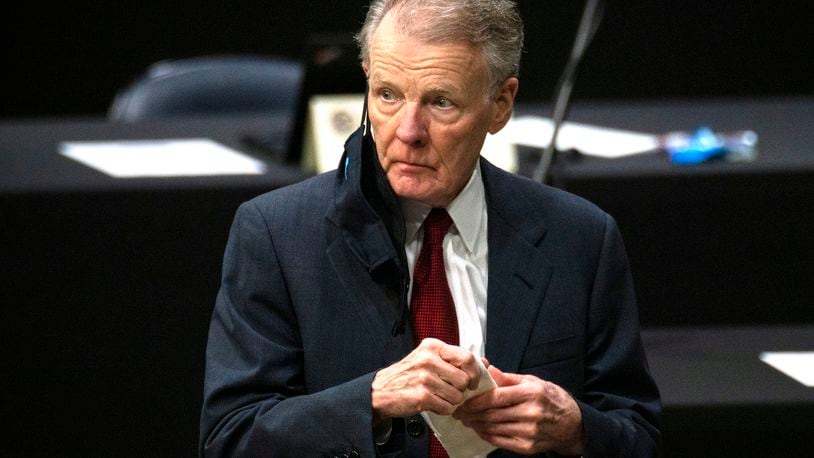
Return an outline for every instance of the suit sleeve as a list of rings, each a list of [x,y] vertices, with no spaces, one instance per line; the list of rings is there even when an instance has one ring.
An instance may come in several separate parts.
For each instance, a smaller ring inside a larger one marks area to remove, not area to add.
[[[658,455],[660,448],[659,424],[661,408],[658,389],[650,375],[640,335],[636,300],[628,261],[620,234],[611,216],[606,216],[604,235],[591,298],[588,321],[584,393],[579,403],[582,413],[587,442],[585,457],[645,457]]]
[[[250,202],[240,207],[235,217],[225,252],[221,286],[213,313],[208,337],[199,454],[203,456],[375,456],[372,428],[370,389],[373,372],[320,392],[307,392],[304,378],[302,342],[298,332],[298,319],[288,294],[285,280],[266,221],[254,203]]]

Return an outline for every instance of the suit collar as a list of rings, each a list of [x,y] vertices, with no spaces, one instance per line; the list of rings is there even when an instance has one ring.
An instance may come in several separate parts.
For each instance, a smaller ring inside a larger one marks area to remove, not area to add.
[[[526,184],[525,189],[532,189],[538,186],[530,180],[511,174],[493,165],[485,159],[481,158],[481,172],[486,192],[486,198],[490,223],[493,215],[500,217],[521,238],[531,245],[537,246],[543,238],[547,229],[544,221],[532,216],[539,213],[539,209],[534,206],[534,200],[529,198],[517,185],[518,180],[523,180]]]

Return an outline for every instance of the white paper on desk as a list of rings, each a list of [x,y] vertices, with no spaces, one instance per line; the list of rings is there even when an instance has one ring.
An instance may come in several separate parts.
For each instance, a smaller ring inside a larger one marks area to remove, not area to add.
[[[760,354],[760,359],[764,362],[768,364],[804,385],[808,387],[814,387],[814,351],[802,351],[798,352],[764,352]]]
[[[557,140],[557,148],[562,151],[573,149],[584,154],[608,158],[616,158],[653,151],[659,147],[659,140],[657,135],[570,122],[564,122],[560,127]],[[540,148],[548,147],[553,131],[553,123],[550,119],[537,116],[521,116],[511,119],[507,125],[496,136],[509,143]]]
[[[422,412],[422,416],[435,433],[438,439],[444,447],[451,458],[475,458],[484,457],[489,453],[497,448],[478,436],[476,432],[451,416],[444,416],[429,412]],[[475,358],[480,367],[480,378],[478,386],[475,390],[468,390],[464,395],[465,400],[496,388],[496,384],[488,372],[480,358]]]
[[[59,146],[61,154],[116,178],[155,177],[220,175],[264,174],[266,168],[265,163],[209,139],[201,138],[187,139],[137,140],[117,141],[63,142]]]

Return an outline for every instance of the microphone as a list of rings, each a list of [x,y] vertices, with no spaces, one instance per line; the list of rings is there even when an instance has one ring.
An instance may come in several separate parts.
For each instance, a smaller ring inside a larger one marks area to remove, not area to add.
[[[552,160],[560,127],[566,114],[579,65],[586,50],[600,24],[604,11],[604,0],[587,0],[579,26],[576,38],[568,61],[561,76],[554,96],[553,129],[550,141],[541,155],[540,160],[533,174],[533,179],[538,182],[545,183],[549,167]]]

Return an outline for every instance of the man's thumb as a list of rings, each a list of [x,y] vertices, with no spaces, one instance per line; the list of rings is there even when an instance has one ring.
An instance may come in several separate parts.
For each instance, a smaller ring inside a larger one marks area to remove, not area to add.
[[[522,376],[518,374],[506,373],[503,372],[495,366],[491,365],[487,369],[493,379],[498,386],[509,386],[518,384],[522,381]]]

